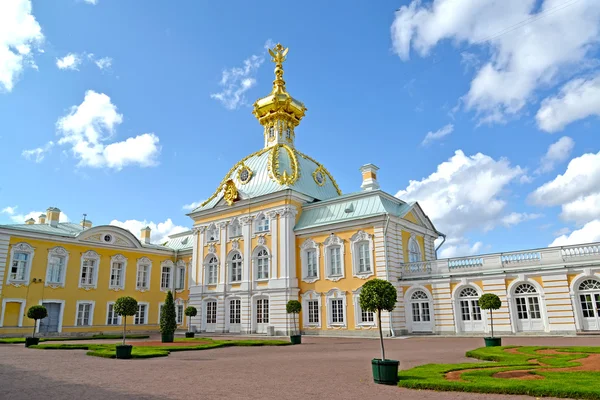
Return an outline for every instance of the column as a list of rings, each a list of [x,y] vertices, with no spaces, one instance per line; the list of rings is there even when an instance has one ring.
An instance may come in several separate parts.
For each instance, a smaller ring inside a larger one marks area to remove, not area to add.
[[[206,227],[204,226],[199,227],[199,232],[197,244],[198,248],[197,255],[197,281],[199,285],[204,285],[204,265],[203,267],[204,259],[204,251],[205,235]]]
[[[271,270],[269,273],[269,278],[272,280],[278,278],[278,240],[278,211],[271,211],[267,213],[268,218],[270,219],[269,224],[271,232],[271,250],[270,248],[271,256]]]
[[[295,261],[295,254],[296,250],[295,245],[295,238],[293,230],[295,223],[295,218],[297,211],[295,207],[289,206],[283,208],[280,214],[281,230],[280,247],[281,263],[280,278],[289,278],[290,282],[289,283],[290,287],[297,287]]]
[[[253,220],[252,217],[246,216],[248,217],[241,217],[240,221],[242,224],[242,231],[244,243],[243,244],[243,261],[242,284],[242,288],[247,290],[249,286],[248,282],[252,281],[251,272],[251,266],[252,250],[251,246],[252,236],[252,224]]]
[[[197,285],[197,273],[198,267],[197,269],[198,259],[198,241],[199,231],[196,227],[193,230],[193,250],[191,263],[189,264],[188,279],[188,290],[192,287]]]
[[[227,260],[226,261],[227,255],[226,251],[227,235],[226,237],[227,231],[227,222],[221,222],[216,225],[219,229],[220,237],[220,253],[219,257],[220,257],[219,279],[218,283],[221,285],[225,284],[226,280]]]

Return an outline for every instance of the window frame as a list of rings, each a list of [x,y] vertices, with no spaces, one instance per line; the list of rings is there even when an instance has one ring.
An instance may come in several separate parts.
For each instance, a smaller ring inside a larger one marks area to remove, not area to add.
[[[355,328],[358,329],[372,328],[377,327],[377,317],[375,312],[364,311],[366,313],[371,313],[373,317],[373,321],[363,321],[362,318],[363,311],[360,304],[360,293],[362,288],[358,288],[357,290],[353,292],[354,317],[355,324]]]
[[[78,300],[76,303],[75,311],[75,315],[74,326],[77,327],[89,327],[93,326],[94,312],[95,305],[95,301],[91,300]],[[79,324],[79,309],[81,305],[88,305],[89,307],[88,324]]]
[[[66,276],[66,272],[68,265],[69,257],[70,253],[62,246],[56,246],[48,251],[48,256],[46,273],[45,286],[54,288],[61,287],[65,287]],[[61,272],[59,281],[51,281],[50,277],[51,275],[51,259],[54,257],[59,257],[63,259],[63,267]]]
[[[301,265],[302,275],[301,280],[307,283],[313,283],[320,279],[320,248],[319,244],[312,239],[309,238],[304,241],[300,247],[301,249]],[[309,276],[308,273],[309,262],[308,258],[311,251],[315,251],[316,263],[316,276]]]
[[[219,259],[215,253],[209,253],[205,258],[204,266],[205,266],[205,278],[204,282],[206,286],[210,285],[210,286],[218,284],[219,272]],[[211,268],[214,268],[214,281],[211,281]],[[213,261],[214,258],[214,263]]]
[[[11,250],[11,254],[10,263],[8,266],[6,285],[22,286],[28,286],[30,279],[32,264],[35,253],[34,247],[25,242],[21,242],[12,246]],[[12,273],[13,264],[15,261],[15,257],[16,253],[20,253],[27,254],[27,258],[23,273],[23,279],[14,279],[11,277]]]
[[[243,258],[241,252],[235,249],[231,250],[228,256],[228,272],[229,283],[233,284],[237,284],[242,282],[243,276]],[[234,264],[237,264],[236,270],[234,275]],[[235,256],[239,256],[240,257],[234,260]],[[240,279],[237,279],[238,275]]]
[[[106,313],[106,317],[105,321],[107,326],[114,326],[121,325],[122,323],[122,317],[114,311],[114,309],[115,301],[109,301],[108,303],[107,301]],[[113,308],[112,312],[113,320],[116,315],[117,323],[115,324],[109,323],[109,317],[111,316],[111,312],[110,307],[112,306]]]
[[[407,251],[408,257],[408,263],[418,263],[424,261],[423,256],[423,250],[421,247],[419,242],[414,234],[410,235],[407,245],[408,253]],[[416,249],[418,251],[415,251],[415,247]],[[419,258],[417,259],[414,258]]]
[[[332,233],[324,242],[325,278],[328,280],[336,282],[341,279],[345,278],[345,241],[339,237]],[[331,250],[336,249],[334,248],[339,248],[340,252],[340,264],[341,274],[332,274],[331,265],[332,261]]]
[[[89,250],[81,255],[80,270],[78,280],[78,287],[87,290],[96,289],[98,281],[98,272],[100,264],[101,257],[98,253],[93,250]],[[84,264],[86,260],[90,260],[94,261],[92,277],[92,283],[82,283],[83,272],[84,268]]]
[[[176,265],[175,272],[175,279],[174,284],[177,284],[177,286],[174,286],[174,290],[181,291],[185,290],[186,286],[185,284],[186,274],[186,266],[184,261],[183,260],[179,260]],[[181,282],[182,278],[183,276],[183,282]],[[178,285],[181,284],[181,286]]]
[[[136,267],[136,290],[141,292],[150,291],[151,278],[152,262],[148,257],[142,257],[137,260]],[[141,267],[147,267],[148,269],[146,273],[146,286],[139,286],[139,275]],[[162,279],[162,273],[161,277]],[[162,268],[161,271],[162,272]]]
[[[206,325],[210,324],[212,325],[216,325],[218,318],[218,300],[213,298],[209,298],[204,301],[204,307],[203,307],[205,312],[204,319],[204,324]],[[209,323],[209,303],[214,303],[214,310],[212,310],[213,307],[211,306],[211,314],[215,314],[210,316],[211,318]]]
[[[117,291],[125,289],[125,283],[127,262],[127,258],[120,254],[118,254],[111,257],[109,273],[109,289]],[[113,284],[113,271],[114,265],[119,263],[122,266],[120,278],[120,285]]]
[[[306,292],[301,295],[303,308],[306,311],[303,314],[303,324],[302,324],[304,328],[316,328],[320,329],[322,321],[322,294],[313,290],[311,290]],[[318,313],[317,311],[318,318],[318,322],[309,322],[309,302],[314,302],[312,301],[317,301],[317,305]]]
[[[267,281],[270,279],[271,255],[267,247],[262,245],[258,245],[254,250],[252,260],[254,265],[255,277],[255,281]],[[262,266],[263,268],[263,273],[265,276],[260,277],[259,272],[259,260],[263,260],[267,264]],[[266,254],[261,255],[262,251]]]
[[[270,221],[266,214],[261,213],[256,217],[254,227],[254,232],[257,233],[261,233],[270,232],[271,228],[270,223]]]
[[[234,325],[241,325],[241,314],[242,316],[241,309],[241,298],[235,297],[228,299],[228,314],[229,326]],[[232,315],[232,307],[234,312]],[[237,304],[234,306],[234,302]]]
[[[163,260],[160,265],[160,291],[165,292],[173,289],[174,281],[174,272],[175,266],[172,260]],[[165,273],[164,268],[168,268],[169,271],[167,276],[169,280],[167,286],[163,285]]]
[[[348,324],[347,307],[347,292],[342,290],[335,288],[326,293],[327,324],[327,328],[347,328]],[[342,300],[342,314],[343,322],[333,322],[333,302],[333,301]]]
[[[241,225],[240,221],[236,218],[229,223],[228,230],[228,236],[230,239],[234,238],[238,238],[243,236],[242,223]],[[239,229],[239,234],[238,232]]]
[[[133,317],[133,325],[147,325],[148,323],[148,316],[150,311],[149,308],[149,303],[147,302],[138,302],[138,310],[134,316]],[[141,323],[135,321],[138,321],[138,314],[142,306],[146,307],[145,308],[144,313],[144,321]]]
[[[367,233],[361,230],[360,230],[350,238],[351,245],[353,276],[357,277],[361,279],[366,279],[375,274],[375,261],[374,252],[373,235]],[[369,265],[370,269],[367,271],[360,271],[360,259],[361,261],[360,246],[364,244],[367,245],[367,250],[369,258]]]

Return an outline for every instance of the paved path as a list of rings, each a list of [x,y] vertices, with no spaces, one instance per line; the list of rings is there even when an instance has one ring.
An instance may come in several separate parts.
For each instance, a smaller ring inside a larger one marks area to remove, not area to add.
[[[448,392],[418,391],[373,384],[369,359],[378,356],[378,341],[370,339],[304,337],[302,346],[270,347],[240,347],[172,353],[169,357],[144,360],[114,360],[86,356],[84,350],[61,351],[26,349],[21,345],[0,345],[0,399],[64,399],[109,400],[132,399],[270,399],[417,399],[422,400],[483,399],[533,399],[525,396],[486,395]],[[456,338],[418,337],[416,338],[386,340],[387,357],[401,360],[402,369],[430,362],[451,363],[473,361],[464,357],[465,351],[482,346],[483,338]],[[504,344],[539,345],[599,345],[599,337],[554,338],[520,337],[504,339]]]

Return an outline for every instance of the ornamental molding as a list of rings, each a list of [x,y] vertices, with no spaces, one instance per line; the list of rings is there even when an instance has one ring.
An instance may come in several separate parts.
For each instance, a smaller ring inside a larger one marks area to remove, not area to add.
[[[151,265],[152,263],[152,261],[147,257],[145,256],[138,259],[137,260],[138,265]]]
[[[344,278],[344,276],[343,275],[339,275],[333,276],[326,275],[325,279],[333,282],[337,282]]]
[[[12,286],[16,288],[23,287],[27,287],[28,285],[28,283],[24,282],[21,283],[17,282],[12,282],[8,284],[8,286]]]
[[[244,225],[251,225],[253,221],[254,218],[251,216],[243,216],[239,218],[239,221]]]
[[[239,241],[239,239],[235,240],[233,240],[232,243],[232,249],[235,250],[239,250],[240,246]]]
[[[315,249],[319,247],[319,244],[312,239],[309,238],[305,240],[300,247],[304,250],[311,249]]]
[[[228,224],[228,221],[222,221],[217,223],[216,224],[217,228],[222,229],[226,228]]]
[[[15,251],[30,252],[34,252],[34,248],[30,245],[28,243],[22,242],[14,245],[13,246],[12,250]]]
[[[372,239],[372,235],[369,234],[361,230],[360,230],[352,236],[350,240],[351,240],[351,242],[367,241]]]
[[[160,265],[162,266],[160,267],[167,267],[171,268],[174,267],[174,264],[172,260],[163,260]]]
[[[253,172],[243,161],[240,163],[240,167],[237,172],[237,178],[239,182],[243,185],[247,184],[252,178],[253,174]],[[242,179],[242,173],[243,171],[247,171],[247,176],[246,180]]]
[[[177,261],[176,265],[179,267],[185,267],[186,265],[185,261],[180,259],[180,260]]]
[[[86,285],[88,286],[82,286],[78,288],[84,290],[86,291],[95,290],[97,289],[93,286],[92,286]]]
[[[302,281],[311,284],[309,283],[313,283],[319,280],[319,277],[306,277],[302,278]]]
[[[147,288],[136,288],[136,291],[143,293],[147,292],[150,290]]]
[[[120,287],[111,287],[108,289],[116,292],[122,291],[124,289]]]
[[[216,253],[216,246],[214,244],[210,244],[208,247],[208,252],[211,253]]]
[[[331,246],[336,245],[343,246],[344,244],[344,240],[334,234],[332,234],[326,238],[324,242],[323,241],[324,246]]]
[[[111,257],[111,263],[116,262],[121,262],[125,263],[127,262],[127,258],[121,254],[116,254]]]
[[[92,250],[88,250],[82,254],[82,258],[100,259],[100,255],[96,252]]]
[[[321,187],[325,185],[326,181],[326,172],[323,166],[322,165],[318,165],[317,169],[312,173],[313,178],[316,184]]]
[[[329,298],[341,298],[345,299],[346,297],[347,292],[345,291],[343,291],[337,288],[333,288],[326,292],[326,296]]]
[[[61,284],[53,283],[51,284],[47,284],[46,287],[52,289],[57,289],[65,287]]]
[[[69,252],[64,248],[60,246],[56,246],[48,251],[50,255],[66,257],[69,255]]]
[[[258,237],[257,241],[259,245],[264,245],[262,246],[266,245],[266,239],[264,235],[262,235]]]
[[[223,189],[224,193],[223,197],[225,201],[229,206],[233,205],[234,202],[239,199],[239,194],[236,186],[232,179],[228,179],[223,186]]]
[[[279,214],[277,211],[278,210],[271,210],[267,212],[266,211],[266,215],[272,220],[276,219]]]
[[[291,206],[287,206],[279,209],[276,211],[283,217],[294,217],[298,214],[298,210],[295,207]]]

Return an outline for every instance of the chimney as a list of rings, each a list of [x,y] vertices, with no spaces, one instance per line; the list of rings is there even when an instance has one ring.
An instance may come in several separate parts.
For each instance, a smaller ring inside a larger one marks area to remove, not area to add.
[[[58,226],[61,210],[55,207],[51,207],[47,209],[47,214],[48,220],[50,225],[54,227]]]
[[[88,229],[92,227],[93,224],[92,221],[86,219],[82,219],[80,224],[84,229]]]
[[[141,238],[142,242],[148,244],[150,243],[151,229],[149,226],[144,227],[146,228],[141,229]]]
[[[41,224],[45,224],[46,222],[46,218],[47,218],[46,214],[40,214],[38,218],[38,223]]]
[[[30,218],[24,222],[26,223],[24,224],[31,225],[35,224],[35,220],[33,218]]]
[[[379,168],[373,164],[365,164],[360,169],[362,176],[363,182],[362,180],[361,188],[363,191],[378,190],[380,186],[377,180],[376,172]]]

